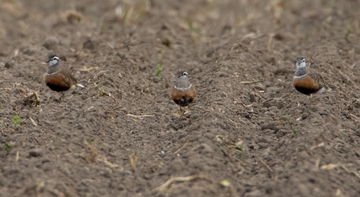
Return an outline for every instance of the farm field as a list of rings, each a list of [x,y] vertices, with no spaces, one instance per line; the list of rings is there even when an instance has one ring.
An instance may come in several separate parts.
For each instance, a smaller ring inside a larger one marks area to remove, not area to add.
[[[101,1],[93,0],[61,1],[39,0],[0,0],[0,197],[57,197],[172,196],[196,197],[205,196],[228,197],[294,196],[343,197],[360,196],[360,27],[360,1],[271,0],[267,1],[233,0],[186,0],[172,1],[150,0],[113,0]],[[61,65],[67,67],[85,88],[70,89],[59,103],[60,94],[49,89],[44,81],[49,53],[59,55]],[[296,91],[292,84],[295,68],[295,61],[298,56],[306,58],[310,70],[322,75],[327,84],[327,92],[309,97]],[[178,115],[179,106],[172,101],[170,95],[176,72],[185,69],[198,94],[183,117]]]

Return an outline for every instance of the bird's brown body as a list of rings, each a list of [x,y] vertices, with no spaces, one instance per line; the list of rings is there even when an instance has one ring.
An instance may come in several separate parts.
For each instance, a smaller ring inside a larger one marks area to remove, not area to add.
[[[64,96],[64,92],[76,86],[78,86],[84,88],[84,86],[80,84],[78,84],[76,79],[70,72],[70,71],[65,68],[60,67],[59,62],[59,58],[55,55],[51,55],[53,56],[49,56],[48,64],[49,62],[49,64],[47,72],[44,77],[44,80],[46,84],[51,90],[62,93],[62,99]]]
[[[188,78],[188,73],[183,71],[179,71],[178,73],[177,71],[177,76],[172,89],[171,96],[172,100],[181,107],[183,107],[187,106],[193,101],[196,96],[196,91],[194,87],[190,82]]]
[[[324,82],[323,78],[319,75],[315,73],[310,74],[310,73],[305,76],[301,78],[293,78],[293,84],[295,88],[295,89],[304,94],[308,95],[316,93],[321,90],[324,86]]]
[[[52,90],[59,92],[66,91],[70,89],[72,87],[77,84],[77,80],[73,77],[69,71],[67,70],[62,69],[53,74],[46,74],[45,77],[45,82],[48,87]]]
[[[308,70],[306,66],[306,62],[304,58],[299,57],[297,60],[296,64],[297,68],[295,74],[293,78],[293,84],[296,90],[303,94],[310,95],[316,93],[321,93],[325,91],[326,90],[325,86],[325,82],[321,75],[320,75],[316,73],[312,73]]]
[[[196,95],[196,91],[194,87],[189,88],[191,89],[185,90],[180,90],[173,87],[173,89],[171,95],[172,98],[175,103],[183,107],[186,106],[188,106],[194,99]]]

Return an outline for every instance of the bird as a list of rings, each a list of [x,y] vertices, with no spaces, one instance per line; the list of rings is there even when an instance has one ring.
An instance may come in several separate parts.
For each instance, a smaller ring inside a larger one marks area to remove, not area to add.
[[[296,69],[295,74],[293,78],[293,84],[296,90],[301,93],[310,96],[316,93],[322,93],[326,91],[325,81],[324,81],[323,77],[319,74],[314,72],[310,72],[306,65],[306,61],[305,58],[301,57],[297,57],[296,62]]]
[[[47,86],[52,90],[61,93],[62,95],[59,101],[64,98],[65,94],[65,91],[76,87],[77,86],[82,88],[86,87],[84,85],[80,84],[78,84],[76,78],[72,75],[70,71],[64,68],[60,67],[59,63],[60,61],[59,57],[56,55],[50,55],[47,62],[48,64],[48,69],[45,75],[44,80]]]
[[[196,96],[196,92],[195,88],[189,80],[187,71],[179,71],[176,73],[176,77],[171,93],[171,97],[172,99],[176,104],[180,106],[180,112],[182,112],[182,107],[188,106],[194,99]]]

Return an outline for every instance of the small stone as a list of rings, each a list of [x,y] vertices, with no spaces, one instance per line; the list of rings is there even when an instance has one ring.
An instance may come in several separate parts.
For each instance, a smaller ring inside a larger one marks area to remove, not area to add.
[[[319,111],[319,114],[322,115],[328,115],[328,112],[326,111]]]
[[[31,151],[30,149],[29,156],[32,157],[41,157],[42,155],[42,150],[40,149],[32,149]]]
[[[201,144],[197,146],[192,150],[197,151],[198,151],[202,153],[203,154],[210,153],[210,154],[214,152],[213,148],[207,144],[206,143],[202,143],[204,144]]]
[[[229,75],[227,73],[223,72],[219,72],[218,75],[220,77],[228,77]]]
[[[37,48],[32,46],[28,46],[26,47],[22,50],[23,54],[28,55],[30,56],[35,54],[37,49],[35,49]]]
[[[356,108],[360,108],[360,99],[356,99],[353,104],[354,107]]]
[[[258,145],[260,149],[263,149],[268,147],[268,143],[259,142]]]
[[[278,127],[277,129],[277,124],[275,122],[271,122],[269,123],[265,123],[261,125],[261,130],[264,130],[269,129],[274,131],[278,131],[279,129]]]
[[[262,103],[262,106],[267,108],[271,106],[273,106],[273,101],[272,103],[273,99],[269,99],[271,100],[267,100]]]
[[[262,195],[260,191],[259,190],[256,190],[252,191],[247,193],[246,192],[244,196],[247,197],[261,197]]]
[[[83,48],[86,49],[91,50],[91,51],[95,50],[96,46],[96,43],[92,40],[89,38],[83,43]]]
[[[8,68],[13,68],[15,64],[15,62],[11,60],[11,61],[6,62],[4,66],[5,68],[10,69]]]
[[[257,85],[256,84],[255,89],[260,90],[265,90],[265,85],[264,85],[261,83]]]
[[[58,39],[55,37],[49,37],[45,39],[42,45],[43,46],[47,49],[50,50],[54,50],[59,43]]]
[[[220,96],[223,98],[226,98],[227,96],[228,95],[224,92],[222,92]]]
[[[255,96],[254,93],[249,93],[249,100],[251,103],[256,102]]]
[[[148,66],[147,64],[142,64],[140,65],[139,66],[139,70],[141,71],[145,71]]]
[[[190,118],[191,116],[191,112],[189,111],[183,115],[185,118]]]
[[[302,184],[298,184],[298,189],[302,195],[303,196],[312,196],[311,193],[312,193],[308,187],[306,185]]]
[[[281,34],[281,33],[277,33],[273,36],[274,38],[275,39],[281,41],[285,39],[284,35]]]

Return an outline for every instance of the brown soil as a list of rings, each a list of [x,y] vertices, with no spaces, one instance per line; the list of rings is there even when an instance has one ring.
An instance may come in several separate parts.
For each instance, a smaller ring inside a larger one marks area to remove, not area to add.
[[[267,196],[360,196],[360,94],[359,90],[360,62],[359,1],[320,1],[306,0],[236,1],[186,0],[176,1],[144,0],[130,1],[66,0],[59,1],[39,0],[0,0],[0,130],[0,197],[17,196],[133,196],[244,196],[248,197]],[[43,76],[47,68],[46,60],[49,53],[55,53],[62,58],[61,64],[68,66],[75,76],[87,88],[70,90],[63,101],[58,103],[59,94],[50,90],[44,83]],[[314,95],[312,101],[295,90],[291,83],[297,55],[305,57],[313,71],[321,74],[328,83],[328,92]],[[169,97],[175,73],[179,70],[187,70],[198,94],[185,115],[180,117],[175,114],[179,108]],[[159,64],[163,69],[159,76],[155,76]]]

